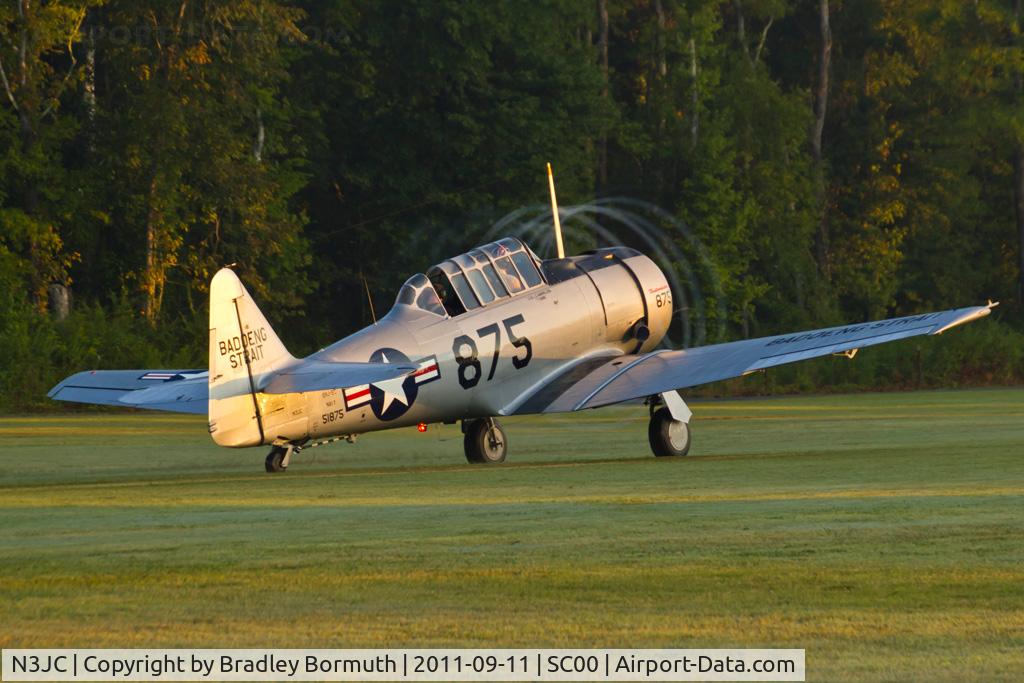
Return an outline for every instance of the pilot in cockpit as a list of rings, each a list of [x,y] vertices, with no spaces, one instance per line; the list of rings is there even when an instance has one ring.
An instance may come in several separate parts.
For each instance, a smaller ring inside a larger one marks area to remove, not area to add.
[[[455,316],[465,311],[457,296],[453,292],[448,277],[438,269],[431,269],[428,274],[429,279],[442,305],[449,316]]]

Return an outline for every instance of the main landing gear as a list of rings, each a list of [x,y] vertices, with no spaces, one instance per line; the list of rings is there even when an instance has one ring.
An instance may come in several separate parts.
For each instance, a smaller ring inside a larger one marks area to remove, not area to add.
[[[692,414],[677,392],[673,391],[649,399],[651,415],[648,431],[650,447],[656,457],[686,456],[689,451],[691,443],[691,436],[688,422]]]
[[[648,432],[651,451],[658,457],[684,456],[688,454],[692,442],[688,423],[692,413],[677,392],[673,391],[650,397],[647,402],[651,415]],[[505,461],[508,447],[508,438],[503,428],[493,417],[462,420],[465,456],[468,462],[474,464],[498,464]],[[274,444],[265,461],[265,467],[268,474],[286,471],[292,454],[305,447],[304,442],[299,444],[285,443]],[[345,438],[354,442],[354,435],[335,439]]]
[[[477,464],[497,464],[503,462],[506,457],[508,440],[506,434],[497,421],[492,418],[483,418],[479,419],[464,420],[462,424],[464,435],[464,448],[467,462]]]

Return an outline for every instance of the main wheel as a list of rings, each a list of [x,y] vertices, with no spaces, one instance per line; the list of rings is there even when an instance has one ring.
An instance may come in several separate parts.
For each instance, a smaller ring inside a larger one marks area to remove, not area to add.
[[[468,462],[475,463],[496,464],[505,461],[507,450],[507,436],[497,421],[492,419],[478,419],[468,423],[465,428],[464,445],[465,455]]]
[[[667,407],[661,407],[652,414],[649,426],[649,441],[653,454],[658,457],[679,456],[687,455],[691,442],[690,431],[687,423],[673,419]]]
[[[286,452],[285,448],[274,446],[266,458],[265,463],[265,468],[268,473],[272,473],[285,471],[286,469],[283,462]]]

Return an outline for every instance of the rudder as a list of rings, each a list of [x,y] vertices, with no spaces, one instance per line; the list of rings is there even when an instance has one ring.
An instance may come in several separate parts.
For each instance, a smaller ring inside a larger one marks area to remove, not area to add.
[[[294,358],[287,350],[234,272],[226,267],[215,273],[210,285],[209,360],[209,423],[211,436],[218,445],[233,447],[255,446],[265,442],[262,416],[256,395],[266,376],[294,362]]]

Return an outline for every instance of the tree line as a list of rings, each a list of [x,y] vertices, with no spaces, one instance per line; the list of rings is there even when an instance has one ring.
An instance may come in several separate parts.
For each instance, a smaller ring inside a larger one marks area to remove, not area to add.
[[[9,0],[0,7],[0,359],[0,404],[13,407],[35,404],[58,375],[82,367],[205,365],[207,283],[217,268],[232,262],[296,353],[313,350],[372,321],[368,290],[380,312],[406,276],[475,244],[495,220],[516,208],[545,201],[545,161],[554,163],[563,205],[619,195],[653,203],[689,225],[706,248],[722,287],[725,336],[735,338],[1002,299],[999,333],[1000,366],[978,373],[983,381],[1017,381],[1024,375],[1018,350],[1024,283],[1024,50],[1021,0],[537,0]],[[951,374],[964,373],[963,359],[946,360]]]

